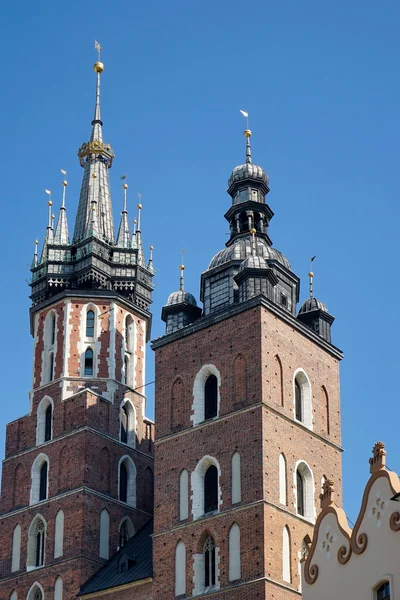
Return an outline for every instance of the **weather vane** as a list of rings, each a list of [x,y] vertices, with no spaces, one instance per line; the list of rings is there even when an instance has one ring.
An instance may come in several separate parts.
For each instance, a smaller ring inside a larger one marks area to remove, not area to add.
[[[100,62],[101,52],[103,48],[101,47],[100,43],[96,40],[95,40],[94,44],[96,51],[97,49],[98,55],[98,62]]]
[[[246,119],[246,130],[249,130],[248,115],[249,117],[248,112],[246,112],[242,110],[240,110],[240,112]]]
[[[309,288],[310,298],[314,297],[313,296],[313,280],[314,274],[312,270],[312,264],[316,257],[316,255],[310,258],[310,270],[308,274],[309,278]]]

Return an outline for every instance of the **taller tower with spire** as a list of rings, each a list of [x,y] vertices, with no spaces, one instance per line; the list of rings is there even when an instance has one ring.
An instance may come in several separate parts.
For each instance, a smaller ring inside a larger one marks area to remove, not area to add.
[[[341,463],[339,377],[340,350],[331,343],[330,326],[333,320],[324,306],[313,298],[308,299],[297,316],[300,283],[287,258],[272,246],[268,228],[274,213],[265,200],[269,191],[269,178],[263,169],[253,163],[250,143],[251,131],[246,127],[246,162],[234,168],[228,183],[231,205],[225,215],[230,227],[230,236],[224,248],[214,256],[201,277],[201,298],[204,310],[198,309],[194,297],[182,290],[171,294],[161,316],[166,322],[166,334],[152,342],[156,357],[155,501],[153,551],[155,568],[154,599],[197,597],[217,600],[272,599],[287,600],[299,598],[301,590],[299,559],[307,544],[315,522],[319,494],[325,478],[337,480],[339,501],[341,496]]]
[[[123,207],[118,236],[115,240],[109,177],[114,155],[110,145],[104,142],[100,112],[100,86],[104,65],[99,60],[94,66],[96,77],[96,99],[90,139],[79,148],[78,157],[84,172],[73,236],[70,240],[67,221],[66,172],[62,184],[62,202],[55,231],[51,193],[48,189],[48,224],[41,254],[36,241],[32,266],[30,323],[34,342],[33,375],[28,414],[7,425],[6,450],[2,476],[0,551],[0,598],[16,600],[71,600],[76,597],[82,584],[107,561],[109,557],[153,516],[153,424],[145,415],[145,346],[150,334],[153,264],[144,260],[140,228],[131,239],[127,208],[127,183],[123,182]]]

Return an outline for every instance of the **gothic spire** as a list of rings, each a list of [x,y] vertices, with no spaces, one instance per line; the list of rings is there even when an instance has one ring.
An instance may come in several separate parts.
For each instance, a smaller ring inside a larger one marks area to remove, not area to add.
[[[112,165],[114,154],[110,145],[103,142],[102,128],[103,124],[100,117],[100,82],[104,67],[103,63],[99,61],[94,64],[94,70],[96,74],[96,96],[94,114],[90,139],[89,143],[83,143],[78,152],[80,163],[84,170],[73,239],[74,243],[84,240],[91,236],[92,228],[92,203],[95,202],[97,206],[97,237],[109,243],[114,245],[114,228],[108,170]]]
[[[43,246],[40,261],[41,264],[47,260],[47,245],[53,243],[54,234],[53,223],[52,207],[51,192],[49,189],[44,191],[51,197],[48,201],[48,222],[46,230],[46,233]]]
[[[54,237],[54,244],[65,245],[69,244],[69,236],[67,219],[65,202],[66,198],[66,193],[67,181],[64,179],[62,183],[63,188],[62,201],[58,220]],[[62,174],[66,175],[66,171],[62,170]]]
[[[145,266],[145,261],[143,251],[141,233],[141,216],[142,204],[139,202],[137,206],[138,210],[137,228],[136,233],[136,240],[138,251],[138,264],[142,266]],[[141,200],[141,194],[138,194],[139,200]]]
[[[117,247],[124,248],[128,248],[131,246],[130,239],[130,233],[128,216],[127,207],[127,192],[128,186],[125,182],[122,187],[123,187],[123,209],[121,215],[121,219],[116,243]],[[123,178],[127,178],[124,175]]]

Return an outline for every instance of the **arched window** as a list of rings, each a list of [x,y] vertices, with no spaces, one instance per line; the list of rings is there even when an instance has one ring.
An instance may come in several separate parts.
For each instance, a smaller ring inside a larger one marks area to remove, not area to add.
[[[56,516],[55,523],[55,527],[54,550],[54,558],[58,558],[63,556],[64,529],[64,514],[63,510],[59,510]]]
[[[241,460],[239,452],[235,452],[232,457],[232,504],[241,502]]]
[[[205,420],[213,418],[217,416],[218,408],[218,383],[216,375],[209,375],[205,383],[204,394],[204,418]]]
[[[54,594],[54,600],[62,600],[63,598],[63,582],[61,577],[58,577],[55,583]]]
[[[48,471],[48,465],[47,461],[44,461],[40,469],[40,478],[39,497],[39,501],[45,500],[47,497],[47,493]]]
[[[241,556],[240,533],[240,529],[238,524],[234,523],[231,528],[229,532],[229,581],[233,581],[237,580],[241,578]]]
[[[303,370],[299,370],[295,372],[294,385],[294,397],[295,401],[294,412],[295,419],[311,429],[312,427],[312,397],[310,381]]]
[[[296,506],[297,510],[297,514],[302,516],[310,520],[314,521],[315,517],[314,498],[314,484],[312,472],[305,462],[300,462],[297,467],[296,472],[296,494],[297,502]]]
[[[131,458],[126,456],[120,460],[119,469],[119,500],[135,507],[136,505],[136,468]]]
[[[91,348],[87,348],[85,352],[84,363],[84,374],[85,376],[89,376],[93,375],[93,351]]]
[[[90,310],[87,311],[86,318],[86,337],[89,338],[93,338],[95,333],[94,334],[95,324],[95,315],[94,311],[90,309]]]
[[[13,591],[10,597],[10,600],[18,600],[17,592],[15,591]]]
[[[206,590],[211,587],[216,585],[216,551],[214,539],[210,535],[206,540],[203,551],[204,559],[204,586]]]
[[[180,474],[179,497],[179,516],[180,520],[184,520],[188,518],[188,472],[185,468]]]
[[[323,416],[323,422],[325,419],[325,427],[323,427],[323,432],[325,433],[326,431],[327,435],[330,435],[330,420],[329,399],[328,394],[326,389],[325,386],[321,386],[321,409]]]
[[[12,543],[12,555],[11,572],[19,571],[20,567],[21,541],[21,527],[18,523],[13,530]]]
[[[134,407],[132,403],[129,399],[125,399],[121,406],[120,423],[120,441],[128,445],[133,448],[137,447],[136,446],[136,412]]]
[[[391,596],[390,595],[390,585],[388,581],[384,581],[376,590],[376,600],[390,600]]]
[[[109,526],[110,520],[108,511],[105,509],[103,509],[100,514],[100,531],[99,552],[99,556],[104,559],[108,560],[109,556]]]
[[[121,522],[119,526],[119,548],[122,548],[134,534],[135,532],[133,525],[130,519],[126,516]]]
[[[299,383],[297,379],[295,381],[295,412],[296,420],[303,422],[303,416],[302,397],[301,388]]]
[[[48,369],[48,373],[47,382],[49,382],[53,381],[54,377],[54,353],[52,352],[49,353]]]
[[[44,600],[44,594],[43,589],[40,585],[39,583],[35,583],[31,588],[28,594],[27,599],[28,600]]]
[[[128,442],[128,414],[126,405],[125,404],[122,408],[121,413],[121,425],[120,438],[121,442],[126,443]]]
[[[177,545],[175,551],[175,596],[186,595],[186,550],[184,542],[180,541]]]
[[[48,457],[44,454],[39,454],[36,458],[32,466],[31,477],[31,487],[30,504],[34,504],[46,499],[48,496],[48,480],[49,462]]]
[[[204,477],[204,514],[206,514],[218,510],[218,471],[215,465],[210,465],[207,470]]]
[[[279,500],[282,505],[287,505],[287,481],[286,464],[286,460],[283,454],[280,454],[279,459]]]
[[[53,410],[53,401],[49,396],[45,396],[38,405],[37,414],[36,444],[39,445],[43,443],[52,439],[52,432]]]
[[[27,566],[28,570],[30,570],[44,565],[45,555],[46,524],[40,516],[37,516],[32,522],[28,534],[28,543]]]
[[[285,582],[291,583],[291,572],[290,541],[290,537],[289,530],[287,526],[283,527],[282,550],[282,577]]]
[[[51,345],[54,345],[55,341],[56,333],[56,314],[53,312],[52,311],[51,318],[51,324],[50,341]]]

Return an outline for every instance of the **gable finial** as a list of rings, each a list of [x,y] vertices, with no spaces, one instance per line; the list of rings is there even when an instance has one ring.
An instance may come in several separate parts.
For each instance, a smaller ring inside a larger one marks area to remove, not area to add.
[[[240,113],[245,117],[246,121],[246,128],[244,132],[244,135],[246,139],[246,161],[247,165],[252,163],[251,149],[250,140],[252,133],[250,129],[249,130],[248,116],[249,118],[248,112],[241,110],[240,109]]]
[[[383,442],[377,442],[374,446],[372,452],[373,455],[370,459],[369,457],[370,471],[371,474],[375,473],[386,468],[386,455],[385,446]]]
[[[322,510],[329,507],[333,505],[335,501],[335,495],[334,482],[333,480],[325,479],[323,486],[322,492],[319,497],[321,502],[321,508]]]

